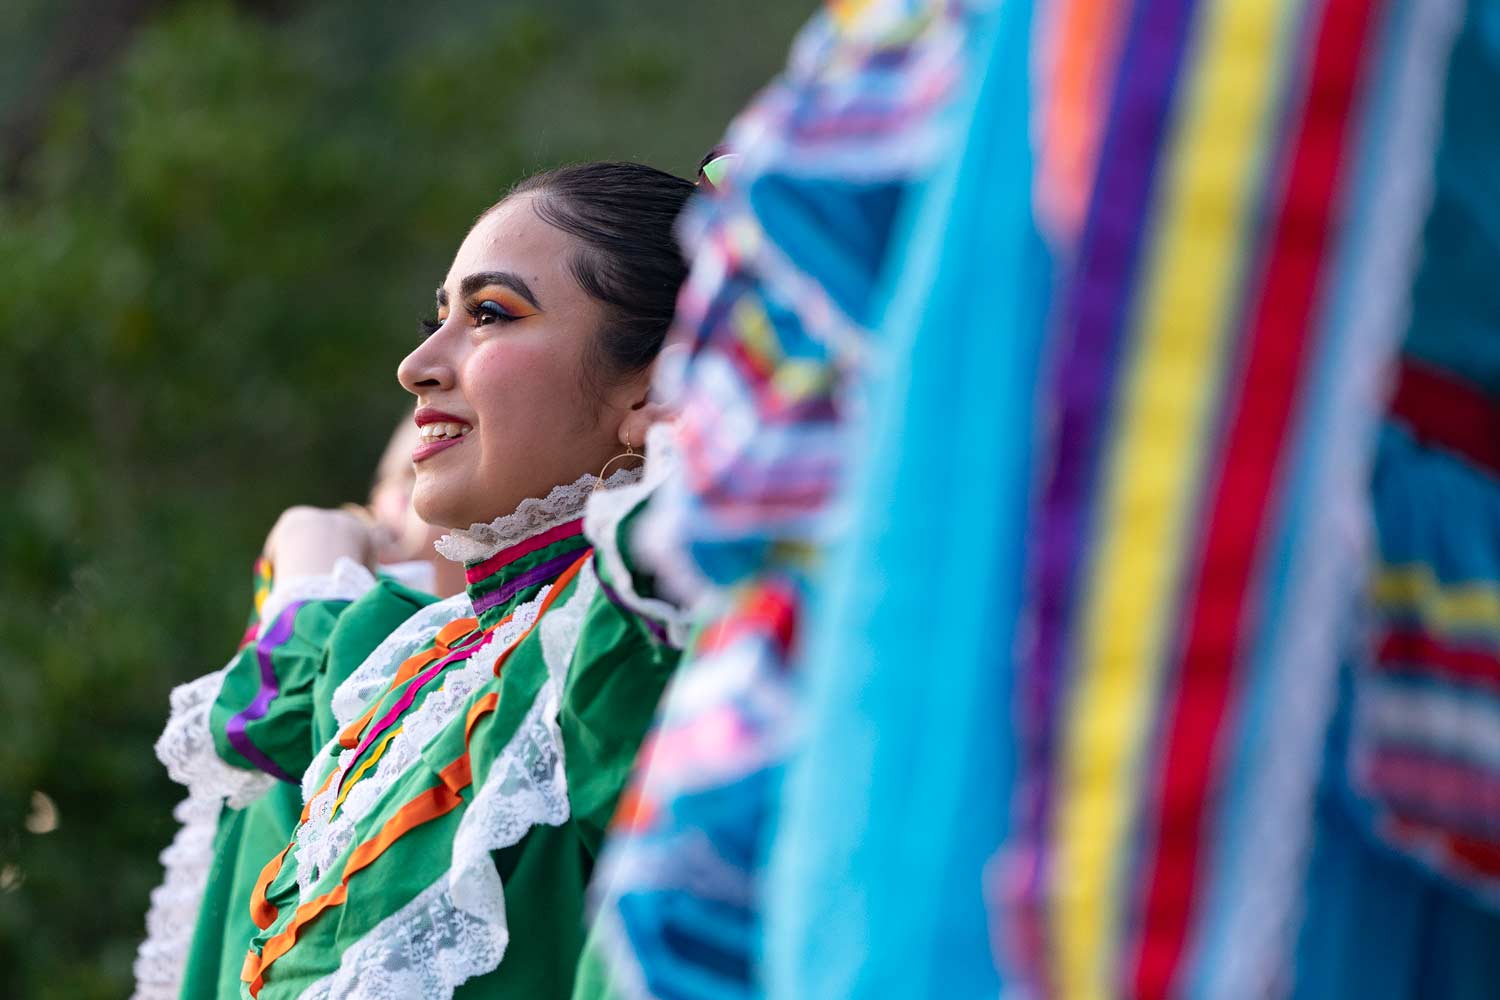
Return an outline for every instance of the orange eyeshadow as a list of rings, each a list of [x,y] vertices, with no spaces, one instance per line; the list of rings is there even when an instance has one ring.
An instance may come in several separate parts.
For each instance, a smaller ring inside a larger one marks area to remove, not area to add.
[[[508,313],[518,318],[534,315],[537,310],[519,294],[504,286],[493,285],[476,292],[472,298],[472,302],[493,301]]]

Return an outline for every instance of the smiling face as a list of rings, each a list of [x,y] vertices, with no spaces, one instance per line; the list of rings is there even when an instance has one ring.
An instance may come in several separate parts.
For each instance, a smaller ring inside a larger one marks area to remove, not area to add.
[[[464,240],[438,293],[438,315],[429,335],[398,367],[398,380],[419,399],[415,417],[423,437],[411,455],[415,464],[413,504],[427,523],[460,528],[508,514],[525,500],[596,470],[617,452],[621,421],[645,383],[619,386],[595,400],[585,389],[584,365],[587,347],[606,320],[604,308],[578,285],[568,265],[578,246],[572,237],[542,220],[533,209],[534,192],[513,196],[482,218]]]

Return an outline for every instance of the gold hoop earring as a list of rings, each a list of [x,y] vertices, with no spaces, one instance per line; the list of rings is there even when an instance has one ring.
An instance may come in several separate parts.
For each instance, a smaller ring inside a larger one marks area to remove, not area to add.
[[[603,485],[605,473],[614,463],[623,459],[638,458],[644,457],[635,453],[630,441],[629,433],[627,431],[626,438],[627,451],[614,457],[607,461],[596,478],[595,489]]]

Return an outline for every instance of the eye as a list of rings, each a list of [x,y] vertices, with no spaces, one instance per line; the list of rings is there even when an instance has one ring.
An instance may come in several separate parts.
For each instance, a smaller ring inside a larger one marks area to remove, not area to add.
[[[469,310],[476,326],[483,326],[495,323],[506,323],[511,322],[519,318],[506,310],[496,302],[489,300],[484,300],[472,305]]]
[[[442,324],[440,320],[433,319],[421,318],[418,322],[420,333],[419,339],[424,340],[438,331]]]

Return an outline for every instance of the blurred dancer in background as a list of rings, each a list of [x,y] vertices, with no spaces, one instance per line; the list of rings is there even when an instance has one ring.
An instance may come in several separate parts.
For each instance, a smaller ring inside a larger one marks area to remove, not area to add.
[[[599,995],[675,997],[1167,997],[1484,995],[1495,979],[1494,834],[1491,594],[1499,550],[1487,527],[1496,421],[1485,373],[1495,330],[1497,136],[1476,111],[1493,90],[1500,12],[1491,0],[1063,3],[829,5],[800,38],[787,72],[730,136],[745,162],[691,229],[696,270],[684,301],[684,478],[642,522],[666,576],[710,581],[719,604],[668,699],[601,872],[592,982]],[[1380,430],[1404,329],[1409,331],[1393,419]]]
[[[279,850],[293,831],[302,805],[299,785],[283,781],[268,785],[259,797],[192,795],[176,809],[183,827],[163,855],[165,874],[162,886],[153,893],[148,929],[137,963],[137,998],[233,996],[239,989],[239,967],[256,929],[249,911],[250,889],[265,859]],[[409,456],[418,439],[409,412],[396,427],[377,467],[368,506],[350,505],[338,512],[295,507],[280,519],[265,546],[296,544],[289,536],[302,532],[368,533],[380,600],[369,602],[359,615],[341,616],[348,603],[330,588],[325,608],[337,619],[343,655],[318,663],[309,655],[290,667],[284,658],[276,667],[289,680],[301,671],[304,688],[282,692],[279,707],[288,714],[279,724],[286,732],[285,746],[294,754],[299,729],[308,758],[332,736],[331,694],[357,664],[361,647],[372,646],[419,608],[462,591],[461,566],[456,573],[431,547],[442,531],[422,522],[412,507],[413,472]],[[241,651],[256,645],[267,621],[278,613],[270,599],[276,573],[265,553],[255,565],[253,606]],[[364,576],[353,567],[344,567],[350,597]],[[283,593],[294,584],[283,579]]]

